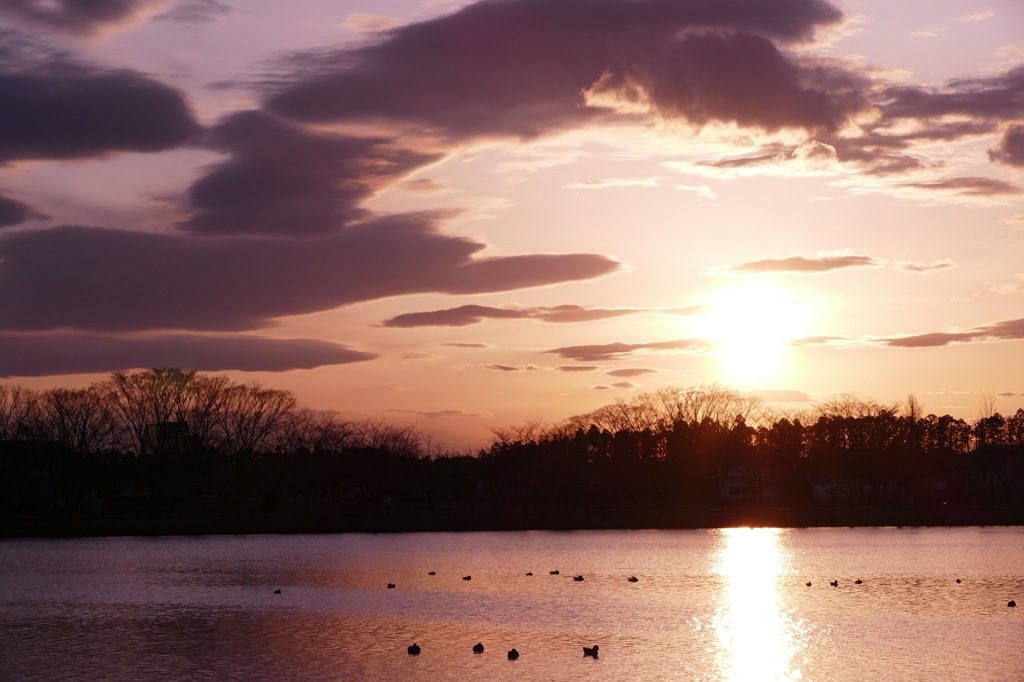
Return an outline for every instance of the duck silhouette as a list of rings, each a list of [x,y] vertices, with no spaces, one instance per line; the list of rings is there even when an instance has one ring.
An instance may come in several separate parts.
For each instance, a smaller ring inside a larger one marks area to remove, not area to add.
[[[811,587],[813,582],[809,581],[805,583],[807,587]]]
[[[526,574],[526,576],[531,576],[533,575],[532,571],[528,571]]]
[[[584,657],[589,657],[598,658],[598,653],[599,645],[595,644],[592,648],[583,647],[583,653]]]
[[[560,573],[560,571],[556,569],[549,572],[552,575],[559,575]]]
[[[580,575],[577,575],[573,577],[573,580],[578,582],[580,581],[584,581],[584,576]]]
[[[419,655],[421,650],[419,646],[415,642],[407,648],[409,655]]]
[[[517,660],[520,654],[515,648],[513,648],[508,652],[507,656],[509,660]]]
[[[461,578],[465,581],[468,581],[472,579],[470,575],[466,575],[468,576],[463,576],[463,578]]]
[[[387,589],[395,589],[396,585],[393,583],[387,583]]]
[[[432,576],[436,575],[436,572],[434,571],[430,571],[429,570],[428,575]]]
[[[484,646],[482,643],[478,642],[478,643],[474,645],[472,649],[474,653],[480,654],[479,653],[484,653]]]
[[[1010,600],[1007,604],[1008,607],[1016,607],[1016,603],[1014,600]]]
[[[634,576],[630,576],[627,580],[632,583],[638,582],[638,578]]]
[[[863,584],[863,580],[859,579],[857,579],[856,581],[855,579],[855,584],[859,585],[862,584]]]
[[[281,589],[275,589],[274,592],[274,594],[282,594],[282,593]]]
[[[830,581],[830,585],[834,587],[838,587],[839,585],[838,580],[832,580],[834,581]]]

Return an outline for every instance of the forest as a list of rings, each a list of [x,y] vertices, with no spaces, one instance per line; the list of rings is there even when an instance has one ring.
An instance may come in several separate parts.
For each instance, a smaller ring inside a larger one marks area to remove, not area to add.
[[[36,390],[0,383],[0,536],[198,533],[716,527],[726,525],[935,525],[1018,524],[1024,521],[1024,409],[1003,417],[989,400],[976,421],[924,413],[915,396],[892,406],[851,395],[837,395],[802,413],[785,413],[731,389],[715,385],[660,389],[552,424],[537,422],[495,429],[489,446],[470,453],[451,452],[418,430],[377,421],[351,421],[334,412],[304,409],[290,392],[179,368],[116,373],[88,388]]]

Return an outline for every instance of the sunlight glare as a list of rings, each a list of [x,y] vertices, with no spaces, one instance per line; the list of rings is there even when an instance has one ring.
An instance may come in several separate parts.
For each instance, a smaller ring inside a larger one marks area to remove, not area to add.
[[[784,290],[770,283],[758,282],[724,290],[716,294],[709,303],[708,310],[694,318],[698,335],[715,343],[724,380],[732,386],[754,388],[753,383],[782,378],[786,370],[791,352],[788,342],[806,335],[809,321],[809,306],[807,301],[797,299]]]
[[[719,647],[719,666],[723,674],[722,679],[732,682],[759,682],[801,680],[801,671],[791,669],[797,646],[793,623],[783,611],[782,599],[777,590],[777,581],[784,571],[784,558],[780,545],[781,529],[757,528],[727,528],[720,531],[723,535],[723,543],[719,551],[719,569],[726,583],[725,602],[720,608],[715,624]]]

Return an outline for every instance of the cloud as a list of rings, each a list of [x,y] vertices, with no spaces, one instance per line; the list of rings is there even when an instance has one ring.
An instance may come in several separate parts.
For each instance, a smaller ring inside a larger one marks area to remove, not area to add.
[[[425,411],[426,410],[402,409],[392,408],[387,411],[393,412],[423,416],[431,419],[450,418],[462,418],[466,417],[473,418],[487,416],[491,416],[487,413],[476,413],[453,409]]]
[[[306,122],[381,121],[431,131],[454,141],[503,135],[527,139],[618,116],[616,110],[593,101],[602,98],[636,98],[641,92],[651,94],[647,104],[664,116],[681,116],[698,125],[714,119],[767,127],[833,125],[861,104],[857,83],[846,73],[820,64],[804,65],[778,51],[771,41],[787,44],[809,41],[819,29],[837,24],[844,18],[837,6],[822,0],[779,0],[768,6],[754,0],[676,3],[659,0],[521,0],[473,3],[445,16],[386,30],[375,43],[352,49],[309,52],[291,56],[266,83],[268,108],[284,116]],[[739,78],[743,88],[734,88],[722,78]]]
[[[27,159],[70,159],[95,157],[114,152],[156,152],[178,147],[200,130],[188,105],[180,92],[131,70],[102,71],[60,61],[43,67],[18,71],[0,70],[0,163]]]
[[[375,358],[375,354],[358,351],[328,341],[313,339],[276,339],[254,336],[214,336],[179,334],[134,338],[106,335],[66,333],[44,334],[0,334],[0,375],[25,377],[87,373],[106,373],[114,371],[158,367],[180,367],[204,371],[267,371],[276,372],[366,361]]]
[[[196,181],[188,191],[188,202],[195,212],[182,226],[187,230],[207,234],[272,234],[317,235],[336,231],[346,223],[368,215],[358,205],[383,186],[421,166],[439,159],[437,154],[422,154],[394,147],[389,140],[381,138],[361,138],[311,133],[279,121],[261,111],[245,111],[230,116],[210,131],[206,141],[211,148],[232,154],[230,160],[209,167],[205,176]]]
[[[361,32],[380,32],[396,27],[400,23],[393,17],[364,13],[353,13],[348,16],[343,23],[343,26]]]
[[[557,372],[573,373],[579,373],[592,372],[597,370],[600,368],[594,365],[561,365],[554,368]]]
[[[999,397],[1024,397],[1024,392],[1002,392],[995,394]]]
[[[955,343],[989,342],[1024,339],[1024,318],[1017,318],[981,325],[961,332],[934,332],[907,336],[884,338],[879,341],[885,346],[909,348],[946,346]]]
[[[930,264],[911,262],[897,262],[895,266],[897,270],[914,273],[925,274],[937,271],[956,267],[956,263],[950,259],[942,259]]]
[[[585,181],[573,182],[562,186],[567,189],[593,189],[626,188],[636,187],[657,188],[661,179],[657,177],[632,177],[628,178],[607,178]]]
[[[485,368],[501,372],[523,372],[536,371],[537,367],[532,365],[520,366],[516,366],[499,364],[484,365]]]
[[[587,362],[603,361],[615,359],[645,351],[690,352],[706,352],[713,347],[710,342],[698,339],[680,340],[629,344],[625,343],[615,343],[571,346],[552,349],[543,352],[557,355],[563,358]]]
[[[167,329],[236,331],[264,327],[277,317],[320,311],[358,302],[414,293],[480,294],[498,292],[600,277],[618,269],[619,263],[607,257],[593,254],[547,254],[486,257],[478,255],[486,246],[471,239],[446,235],[436,229],[439,214],[402,214],[355,225],[327,238],[305,240],[198,237],[71,226],[9,234],[0,239],[0,330],[37,330],[67,328],[112,331]]]
[[[728,274],[739,275],[777,273],[812,274],[850,268],[873,268],[880,267],[884,262],[869,256],[845,255],[811,257],[793,256],[781,259],[766,259],[729,266],[724,272]]]
[[[1017,66],[1004,72],[992,76],[958,79],[949,82],[944,90],[929,90],[918,87],[900,85],[889,88],[883,94],[883,108],[887,120],[903,118],[924,119],[958,115],[1004,120],[1024,119],[1024,99],[1019,94],[1024,85],[1024,66]]]
[[[490,345],[483,343],[457,342],[449,342],[440,345],[449,347],[464,348],[488,348]]]
[[[399,185],[402,189],[413,192],[430,194],[451,191],[451,187],[437,180],[429,178],[418,178],[420,179],[402,181]]]
[[[480,323],[487,319],[534,319],[546,322],[559,323],[582,322],[605,319],[644,312],[636,309],[615,309],[587,308],[575,305],[563,305],[551,307],[517,308],[501,308],[478,305],[463,305],[455,308],[403,314],[398,315],[382,322],[380,326],[406,328],[433,326],[467,326]]]
[[[44,219],[46,216],[23,203],[13,199],[0,195],[0,229],[20,224],[29,220],[36,219]]]
[[[991,160],[1018,167],[1024,167],[1024,123],[1008,126],[997,148],[988,151]]]
[[[614,388],[624,389],[627,390],[631,390],[641,385],[631,381],[621,381],[619,382],[615,382],[610,385]]]
[[[633,377],[651,373],[656,373],[658,370],[645,368],[623,368],[621,369],[613,370],[606,372],[606,375],[616,377]]]
[[[231,7],[216,0],[186,0],[169,11],[153,16],[154,20],[164,20],[193,25],[211,22],[229,15],[235,10]]]
[[[55,30],[72,34],[89,35],[104,29],[133,23],[167,0],[4,0],[0,5],[0,16],[8,16],[40,28]]]
[[[962,177],[928,182],[910,183],[904,183],[900,185],[902,187],[933,192],[940,192],[973,197],[983,197],[1013,195],[1022,194],[1021,188],[1011,183],[999,179],[983,177]]]
[[[960,16],[956,19],[961,22],[975,22],[987,20],[996,16],[994,11],[989,10],[979,12]]]

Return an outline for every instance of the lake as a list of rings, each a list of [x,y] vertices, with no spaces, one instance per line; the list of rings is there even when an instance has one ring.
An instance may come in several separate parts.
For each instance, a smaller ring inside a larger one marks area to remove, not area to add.
[[[0,679],[21,682],[35,680],[672,680],[743,681],[1024,680],[1024,528],[980,528],[761,529],[224,536],[0,541]],[[582,646],[600,645],[598,658],[583,657]],[[406,653],[413,641],[422,648],[418,657]],[[514,646],[522,655],[513,662],[505,655]],[[478,641],[486,647],[480,655],[471,650]]]

